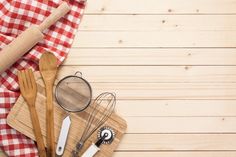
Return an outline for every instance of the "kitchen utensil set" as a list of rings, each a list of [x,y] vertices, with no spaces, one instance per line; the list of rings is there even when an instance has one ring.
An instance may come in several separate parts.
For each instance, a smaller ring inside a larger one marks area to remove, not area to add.
[[[82,73],[78,73],[78,72],[74,75],[68,76],[60,80],[56,86],[55,92],[55,96],[58,103],[68,114],[63,121],[60,133],[56,150],[55,149],[54,124],[53,90],[54,81],[55,81],[57,73],[57,59],[53,54],[49,52],[45,52],[41,57],[39,61],[39,68],[43,81],[45,85],[46,97],[46,115],[47,155],[46,152],[40,126],[37,114],[35,107],[35,103],[37,94],[37,87],[32,70],[19,71],[18,75],[21,93],[28,105],[31,116],[32,123],[36,140],[39,150],[39,155],[42,157],[53,157],[57,154],[58,155],[63,155],[64,150],[66,142],[70,127],[71,119],[70,121],[69,113],[74,112],[79,112],[83,111],[90,105],[91,105],[90,109],[86,112],[88,116],[84,130],[82,135],[74,150],[72,152],[72,157],[77,157],[85,142],[90,138],[93,133],[105,123],[112,114],[114,110],[116,102],[116,96],[112,93],[107,92],[100,94],[91,104],[92,96],[92,89],[90,85],[86,80],[82,78]],[[99,146],[103,143],[110,143],[113,141],[115,134],[113,130],[109,128],[102,128],[99,132],[99,139],[96,143],[91,145],[90,147],[82,157],[91,157],[95,155],[99,150]],[[81,76],[77,76],[77,74],[81,74]]]
[[[47,151],[46,151],[39,121],[35,105],[37,94],[37,87],[32,70],[30,69],[23,70],[18,72],[18,77],[21,94],[27,103],[31,118],[34,133],[38,147],[40,157],[55,157],[55,155],[62,155],[64,151],[65,146],[70,127],[71,121],[69,115],[64,119],[62,125],[58,142],[57,149],[55,150],[54,120],[53,92],[53,88],[57,73],[57,59],[51,52],[45,52],[41,57],[39,61],[39,69],[45,86],[46,100],[46,135]],[[62,2],[62,4],[56,9],[39,25],[33,25],[20,34],[16,39],[2,49],[0,55],[0,74],[3,72],[34,46],[36,44],[44,38],[43,32],[58,20],[70,11],[70,8],[66,2]],[[56,89],[55,96],[58,103],[67,113],[84,111],[91,103],[92,95],[92,90],[90,85],[86,80],[81,77],[77,76],[78,72],[73,76],[68,76],[63,79],[57,84]],[[114,94],[106,92],[99,95],[92,104],[92,109],[89,115],[81,138],[72,154],[73,156],[77,156],[87,139],[100,127],[104,124],[114,111],[116,99]],[[113,131],[106,129],[105,134],[101,136],[94,146],[97,146],[97,151],[91,154],[95,154],[99,149],[98,147],[105,141],[111,141],[114,136]],[[93,144],[85,157],[88,157],[94,149],[92,149]]]

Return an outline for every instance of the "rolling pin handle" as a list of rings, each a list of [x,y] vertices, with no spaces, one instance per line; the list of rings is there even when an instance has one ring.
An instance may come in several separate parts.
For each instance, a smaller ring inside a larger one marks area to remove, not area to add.
[[[70,8],[68,4],[66,3],[68,2],[63,2],[60,6],[53,11],[52,12],[39,26],[39,28],[41,31],[42,32],[58,21],[60,18],[67,14],[70,10]]]

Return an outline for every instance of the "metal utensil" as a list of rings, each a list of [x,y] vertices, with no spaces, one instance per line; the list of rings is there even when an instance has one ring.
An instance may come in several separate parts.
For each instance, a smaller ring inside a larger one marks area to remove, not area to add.
[[[76,145],[75,149],[72,151],[72,155],[73,157],[77,157],[84,144],[93,133],[100,127],[105,123],[112,114],[115,108],[116,100],[116,98],[114,94],[112,93],[107,92],[100,94],[94,101],[92,106],[92,110],[89,114],[88,120],[87,120],[85,129],[84,130],[80,140]]]
[[[100,149],[101,144],[111,144],[113,141],[115,137],[115,133],[113,129],[112,128],[108,126],[103,126],[105,127],[100,128],[98,132],[98,139],[96,143],[94,144],[93,142],[91,145],[83,154],[81,157],[93,157]]]
[[[26,102],[27,102],[30,113],[31,118],[32,122],[33,128],[34,133],[38,147],[38,149],[40,157],[46,157],[46,152],[42,134],[41,131],[41,129],[38,117],[35,106],[35,104],[37,93],[37,87],[32,70],[30,69],[31,70],[18,71],[18,77],[20,88],[21,93]]]
[[[64,152],[65,145],[66,143],[68,134],[70,127],[71,122],[69,114],[71,113],[80,112],[86,109],[89,105],[91,101],[92,97],[92,89],[89,83],[84,79],[82,77],[82,73],[78,72],[74,75],[71,75],[66,77],[59,81],[59,82],[56,87],[55,92],[55,96],[58,103],[67,113],[68,114],[64,120],[63,121],[61,128],[60,134],[58,139],[58,143],[56,149],[56,154],[61,156]],[[81,76],[77,76],[79,73]]]

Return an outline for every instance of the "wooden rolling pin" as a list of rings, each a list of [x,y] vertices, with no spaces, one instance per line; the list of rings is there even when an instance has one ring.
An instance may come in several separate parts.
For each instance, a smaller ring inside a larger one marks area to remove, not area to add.
[[[46,18],[40,25],[33,25],[31,26],[23,32],[15,39],[8,45],[5,46],[0,52],[0,74],[10,67],[13,64],[19,59],[40,41],[44,38],[44,36],[43,31],[47,29],[48,28],[62,17],[69,12],[70,8],[66,2],[63,2],[58,8],[53,11],[52,11],[51,15]]]

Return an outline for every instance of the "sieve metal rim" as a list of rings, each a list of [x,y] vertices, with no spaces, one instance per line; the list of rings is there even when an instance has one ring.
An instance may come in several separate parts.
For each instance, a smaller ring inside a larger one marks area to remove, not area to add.
[[[57,103],[61,107],[65,110],[69,112],[81,112],[88,108],[88,107],[90,104],[92,100],[92,89],[90,83],[88,81],[81,77],[76,75],[77,73],[74,75],[70,75],[63,78],[58,82],[55,88],[55,96]],[[86,106],[81,110],[71,110],[67,108],[60,104],[63,104],[61,103],[60,102],[57,90],[60,84],[64,81],[69,78],[73,78],[72,77],[80,79],[84,82],[86,83],[89,88],[90,97],[88,102]]]

